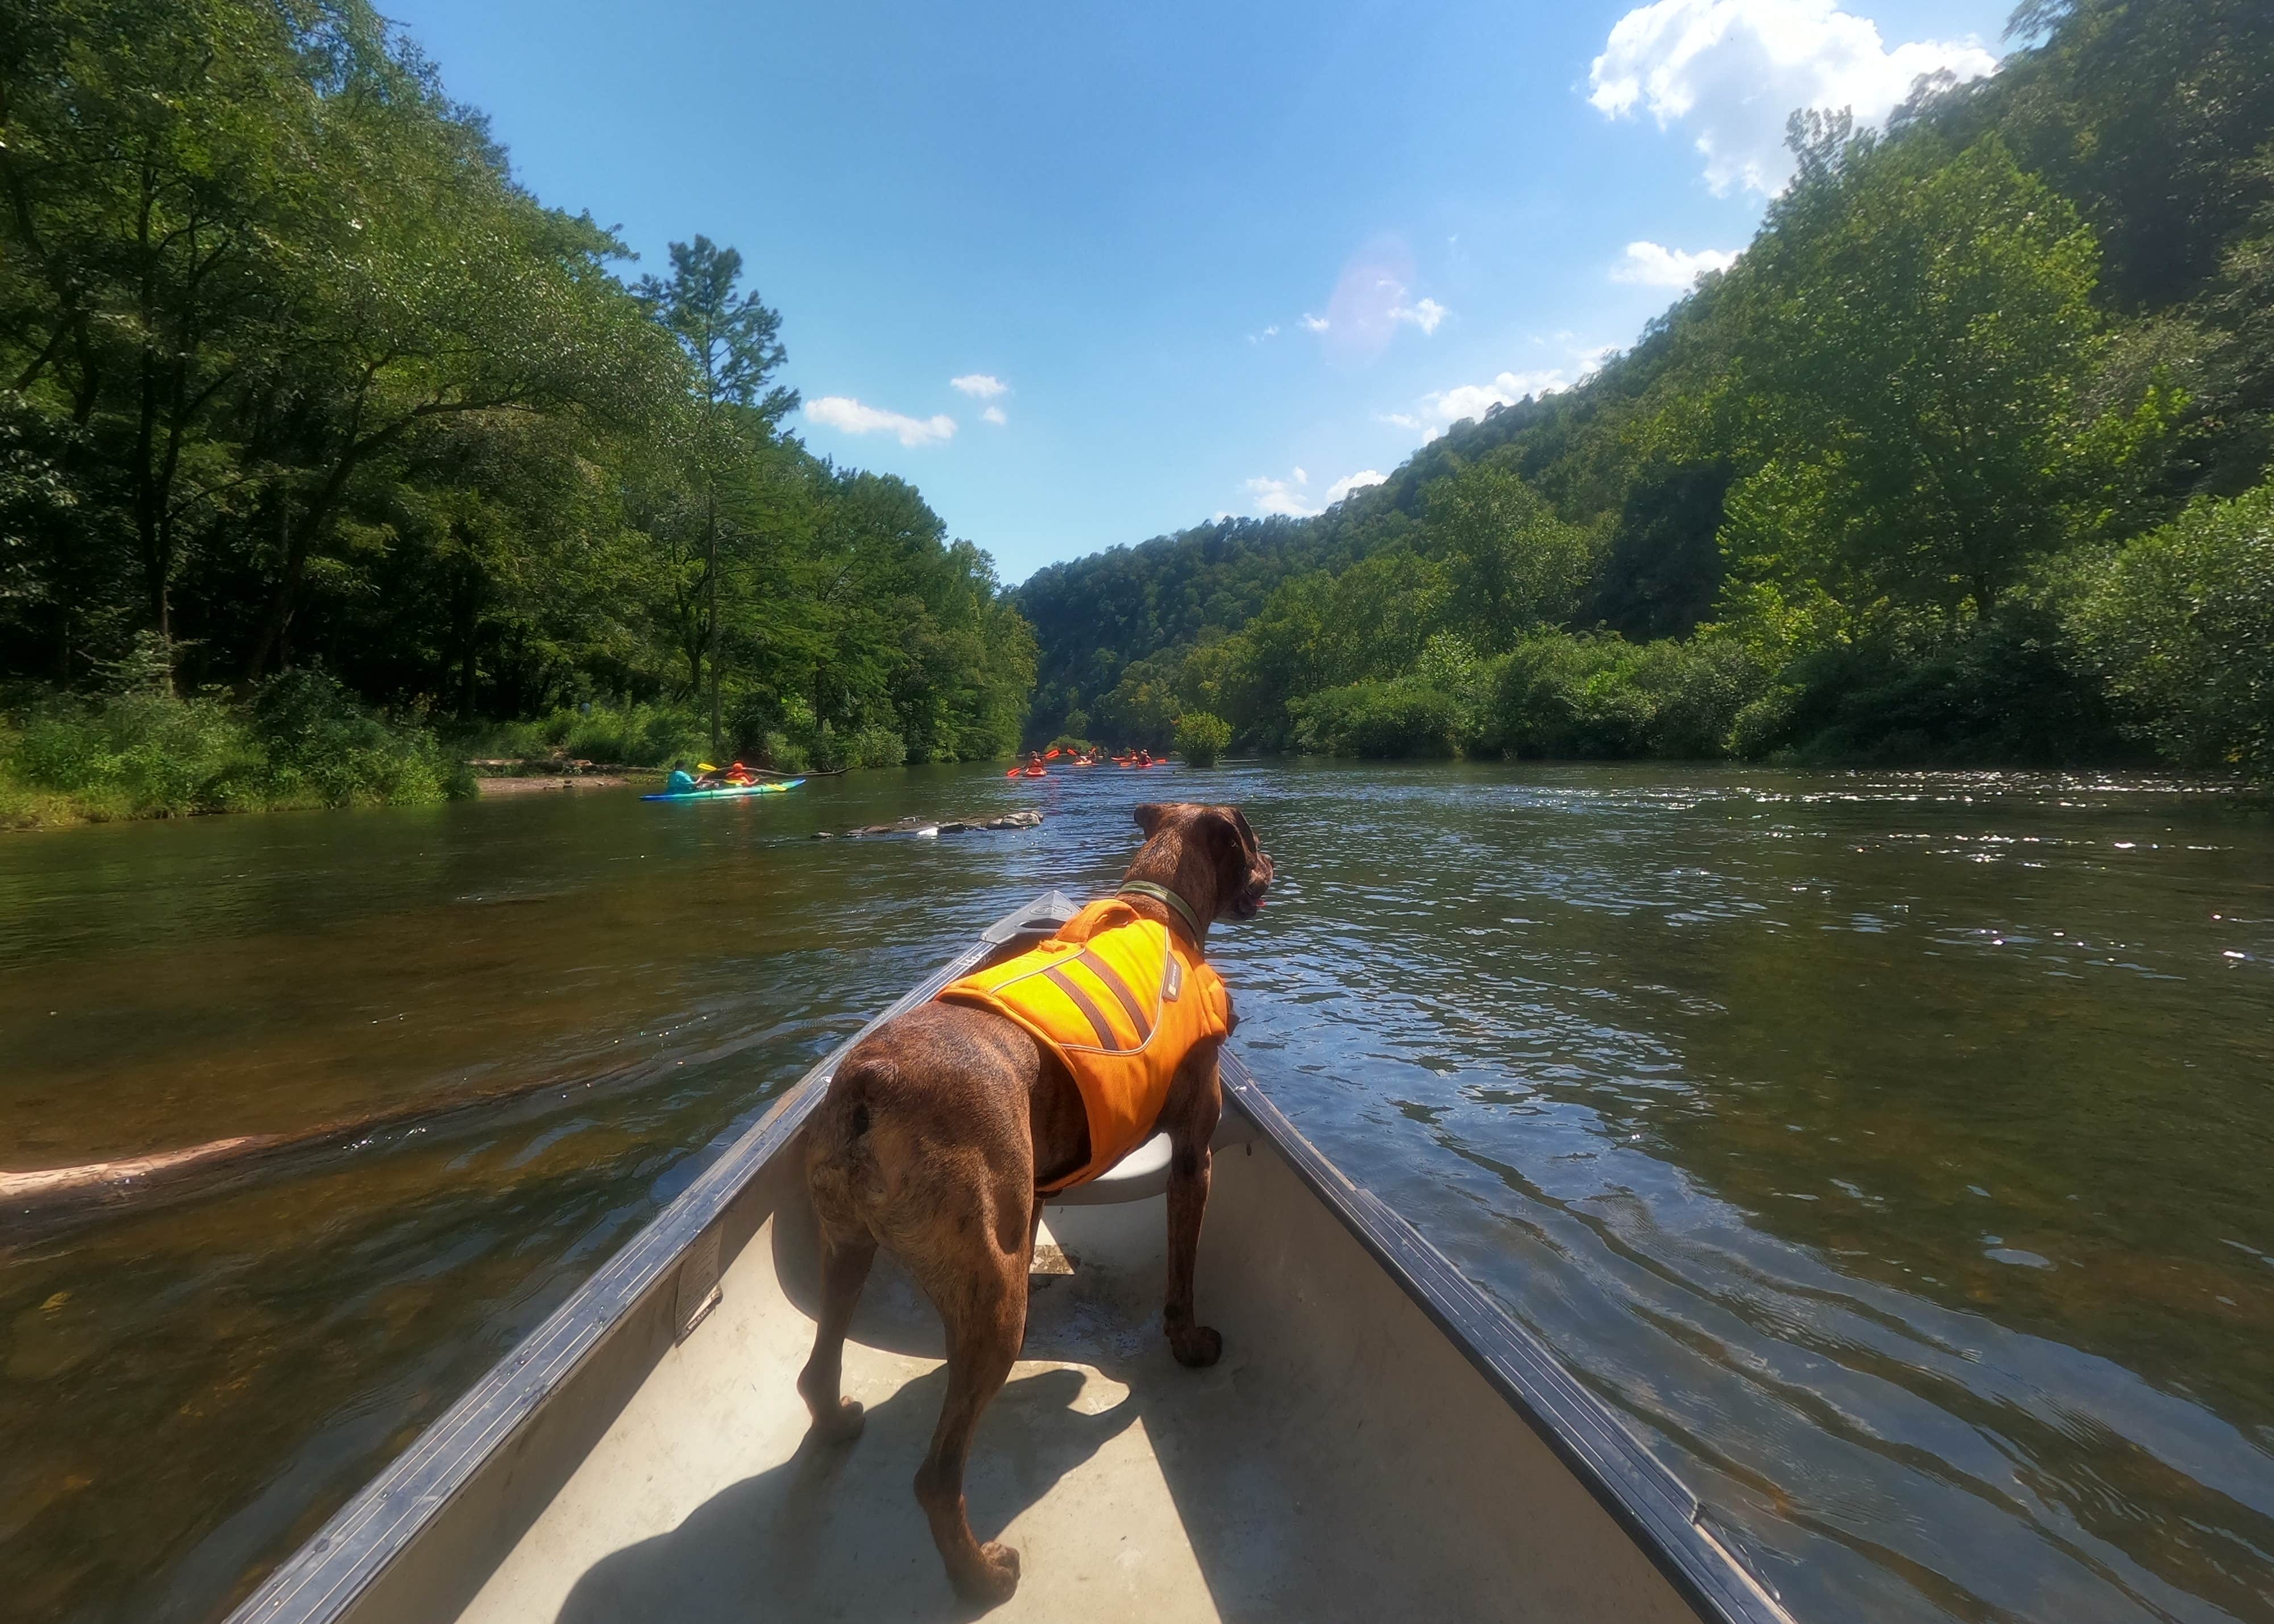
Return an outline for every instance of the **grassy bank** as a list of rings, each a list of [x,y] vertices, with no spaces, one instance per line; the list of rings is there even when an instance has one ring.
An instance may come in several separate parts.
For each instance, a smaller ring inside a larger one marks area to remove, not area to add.
[[[0,829],[39,829],[85,823],[244,811],[433,802],[473,793],[471,779],[431,731],[372,714],[320,672],[297,672],[272,678],[244,705],[212,695],[184,698],[144,688],[94,698],[49,695],[26,697],[0,717]]]
[[[41,829],[100,822],[265,810],[430,803],[476,793],[471,762],[573,760],[658,770],[712,758],[706,720],[691,706],[642,703],[577,705],[533,719],[437,729],[372,712],[322,673],[299,672],[270,679],[245,704],[217,695],[174,696],[142,676],[110,695],[72,695],[30,688],[0,703],[0,830]],[[794,733],[770,730],[717,755],[791,772],[900,765],[908,756],[905,740],[878,726],[841,733],[825,722]]]

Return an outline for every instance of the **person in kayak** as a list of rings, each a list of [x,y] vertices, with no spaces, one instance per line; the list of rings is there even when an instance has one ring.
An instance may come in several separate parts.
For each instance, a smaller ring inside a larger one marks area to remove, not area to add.
[[[708,763],[698,763],[697,771],[690,772],[682,760],[675,763],[667,778],[664,792],[668,794],[682,794],[719,787],[721,780],[715,776],[716,770]]]

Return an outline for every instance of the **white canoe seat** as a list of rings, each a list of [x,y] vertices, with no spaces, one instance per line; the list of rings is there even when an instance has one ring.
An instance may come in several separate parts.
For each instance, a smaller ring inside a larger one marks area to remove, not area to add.
[[[1165,1192],[1171,1154],[1171,1137],[1163,1132],[1138,1146],[1100,1177],[1049,1198],[1048,1205],[1102,1206],[1133,1202],[1161,1195]],[[1247,1143],[1255,1137],[1255,1130],[1244,1116],[1227,1109],[1210,1143],[1216,1152]]]

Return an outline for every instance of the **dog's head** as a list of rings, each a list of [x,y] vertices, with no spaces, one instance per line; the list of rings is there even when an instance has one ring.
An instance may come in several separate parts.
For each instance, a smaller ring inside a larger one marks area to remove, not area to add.
[[[1148,839],[1128,875],[1164,883],[1184,898],[1204,920],[1226,916],[1243,921],[1255,917],[1276,872],[1272,858],[1262,851],[1251,826],[1238,807],[1186,803],[1148,803],[1134,808],[1134,819]]]

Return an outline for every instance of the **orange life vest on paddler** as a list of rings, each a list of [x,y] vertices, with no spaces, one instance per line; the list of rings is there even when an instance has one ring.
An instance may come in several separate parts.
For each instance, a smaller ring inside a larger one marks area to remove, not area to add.
[[[1142,916],[1118,897],[1089,904],[1046,941],[1027,952],[951,983],[937,997],[990,1010],[1017,1022],[1064,1057],[1085,1103],[1089,1130],[1090,1161],[1074,1174],[1041,1187],[1051,1193],[1098,1177],[1152,1134],[1175,1073],[1195,1044],[1230,1034],[1230,996],[1221,978],[1178,933]]]

